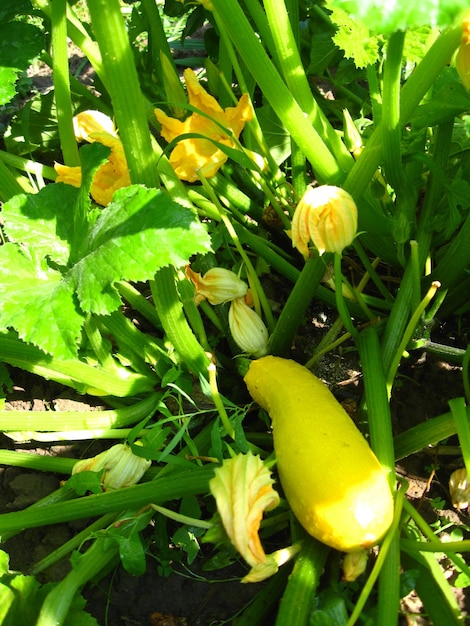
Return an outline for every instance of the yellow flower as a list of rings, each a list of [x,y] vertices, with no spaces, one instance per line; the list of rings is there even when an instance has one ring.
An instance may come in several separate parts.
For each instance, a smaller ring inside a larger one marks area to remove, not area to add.
[[[77,140],[84,140],[91,143],[97,141],[110,148],[111,152],[106,162],[96,171],[91,187],[91,196],[99,204],[105,206],[110,203],[116,190],[131,185],[129,172],[122,144],[117,135],[113,122],[109,117],[98,111],[85,111],[74,117],[74,130]],[[56,163],[54,167],[58,175],[55,182],[62,182],[77,187],[81,185],[81,167],[71,167]]]
[[[293,244],[303,255],[306,260],[309,255],[308,244],[311,239],[321,255],[325,252],[334,252],[341,253],[343,249],[351,244],[356,234],[357,228],[357,207],[351,195],[339,187],[325,185],[315,188],[309,187],[298,204],[293,215],[291,236]]]
[[[267,353],[268,343],[268,330],[259,315],[251,308],[246,303],[244,298],[236,298],[231,301],[228,317],[230,332],[235,342],[244,352],[257,358],[263,356]]]
[[[462,39],[455,60],[455,65],[462,82],[462,83],[467,90],[470,90],[470,18],[466,18],[463,23],[463,28]]]
[[[252,108],[247,94],[242,95],[236,107],[222,109],[216,100],[200,85],[194,72],[188,68],[184,73],[190,104],[197,110],[183,121],[168,116],[160,109],[155,109],[155,114],[158,121],[162,126],[161,134],[168,143],[185,133],[195,133],[204,137],[186,139],[180,140],[172,151],[170,157],[170,162],[179,178],[191,182],[198,180],[197,173],[199,169],[206,178],[213,176],[227,159],[227,155],[214,144],[213,140],[232,148],[237,147],[233,138],[238,138],[243,129],[246,122],[252,119]]]
[[[272,487],[274,481],[269,470],[258,455],[249,454],[239,454],[232,458],[224,460],[222,466],[215,470],[215,475],[209,483],[210,490],[216,501],[218,514],[226,534],[233,545],[253,570],[241,582],[253,582],[261,580],[275,573],[279,564],[274,555],[266,555],[258,534],[263,512],[275,508],[279,503],[280,499],[278,494]]]
[[[465,468],[454,470],[449,479],[449,489],[453,506],[459,510],[468,508],[470,497],[470,482]]]
[[[187,278],[193,282],[196,288],[195,297],[196,305],[207,299],[211,305],[218,305],[246,295],[249,286],[243,281],[233,272],[224,268],[216,267],[209,269],[202,277],[200,273],[195,272],[187,265],[186,272]]]
[[[104,472],[102,479],[102,487],[104,491],[126,487],[136,483],[140,480],[151,464],[151,461],[138,456],[133,453],[130,447],[124,444],[116,444],[107,450],[91,458],[79,461],[73,466],[72,474],[84,471]]]

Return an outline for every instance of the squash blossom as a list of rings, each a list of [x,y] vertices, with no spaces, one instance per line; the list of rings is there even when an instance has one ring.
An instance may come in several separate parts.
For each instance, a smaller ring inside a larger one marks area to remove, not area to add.
[[[470,90],[470,17],[463,21],[463,30],[461,42],[455,60],[455,64],[457,71],[464,86],[468,90]]]
[[[98,204],[105,206],[110,203],[115,191],[131,184],[129,172],[122,144],[118,136],[112,120],[104,114],[98,111],[86,111],[75,116],[73,121],[75,136],[78,141],[86,141],[90,143],[97,141],[110,148],[111,152],[106,163],[100,166],[95,175],[91,187],[91,196]],[[55,182],[62,182],[80,188],[81,180],[81,167],[71,167],[56,163],[54,167],[58,175]]]
[[[291,235],[293,244],[302,254],[306,260],[309,255],[308,245],[311,239],[321,255],[325,252],[332,252],[341,253],[343,249],[351,244],[356,234],[358,217],[356,205],[351,195],[343,189],[335,186],[324,185],[316,188],[309,187],[296,207],[293,217]]]
[[[280,563],[276,554],[266,555],[258,534],[263,512],[273,509],[280,503],[279,494],[273,488],[273,480],[270,472],[259,456],[249,454],[239,454],[232,458],[224,460],[222,465],[215,470],[215,475],[209,483],[210,491],[216,501],[218,515],[226,535],[236,549],[252,569],[242,582],[256,582],[268,577],[276,572]],[[204,541],[217,541],[220,534],[216,528],[208,531]]]
[[[118,489],[132,485],[139,482],[142,477],[151,465],[151,461],[134,454],[129,446],[125,444],[116,444],[107,450],[93,457],[79,461],[73,467],[72,474],[84,471],[90,471],[99,472],[103,470],[102,485],[103,491]]]
[[[470,483],[465,467],[454,471],[451,475],[449,481],[449,489],[452,502],[452,505],[459,510],[468,508],[470,497]]]
[[[186,272],[186,276],[195,286],[195,300],[196,304],[200,304],[206,298],[211,305],[223,304],[236,298],[244,297],[248,290],[248,285],[243,281],[232,271],[221,267],[215,267],[208,270],[202,277],[200,273],[195,272],[187,265]]]
[[[235,342],[244,352],[257,358],[263,356],[267,353],[268,345],[268,331],[264,323],[258,314],[246,304],[245,298],[237,298],[231,301],[228,317],[230,332]]]
[[[201,137],[182,139],[171,152],[169,160],[179,178],[189,182],[193,182],[199,180],[197,172],[200,170],[206,178],[212,177],[229,157],[212,142],[214,141],[232,148],[237,148],[234,139],[238,139],[246,122],[252,120],[252,110],[248,94],[242,95],[236,107],[229,107],[223,110],[214,97],[208,94],[204,88],[200,85],[194,71],[188,68],[184,73],[187,89],[190,104],[197,110],[183,121],[170,117],[160,109],[155,109],[155,115],[162,128],[161,133],[166,141],[170,142],[184,134],[190,133],[202,135]]]

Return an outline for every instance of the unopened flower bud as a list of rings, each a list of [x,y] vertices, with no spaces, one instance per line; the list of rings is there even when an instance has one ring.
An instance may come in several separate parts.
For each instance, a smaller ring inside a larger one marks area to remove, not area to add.
[[[351,582],[357,579],[362,574],[363,574],[366,568],[368,559],[366,551],[362,550],[351,552],[346,554],[343,563],[343,576],[342,580],[346,582]]]
[[[470,483],[465,467],[454,471],[451,475],[449,481],[449,489],[452,502],[452,505],[459,510],[465,509],[469,506],[470,494]]]
[[[259,315],[251,308],[246,304],[244,298],[237,298],[231,302],[228,318],[230,331],[235,342],[244,352],[257,358],[261,357],[267,353],[268,341],[268,331]]]
[[[342,189],[335,186],[324,185],[316,188],[309,187],[298,204],[294,213],[291,233],[293,245],[302,253],[306,260],[309,255],[308,244],[311,239],[321,255],[325,252],[332,252],[341,253],[343,249],[351,244],[356,234],[357,228],[357,207],[351,195]]]
[[[103,470],[102,485],[104,491],[126,487],[138,483],[141,478],[151,465],[151,461],[138,456],[134,454],[129,446],[124,444],[116,444],[107,450],[91,458],[79,461],[73,466],[72,474],[84,471],[90,471],[99,472]]]
[[[195,297],[196,305],[206,299],[213,305],[221,304],[239,298],[243,298],[246,294],[249,286],[243,281],[233,272],[224,268],[216,267],[210,269],[202,276],[198,273],[194,272],[188,265],[186,271],[187,278],[193,282],[196,288]]]
[[[470,17],[463,21],[463,30],[461,42],[455,60],[455,65],[463,85],[468,90],[470,90]]]

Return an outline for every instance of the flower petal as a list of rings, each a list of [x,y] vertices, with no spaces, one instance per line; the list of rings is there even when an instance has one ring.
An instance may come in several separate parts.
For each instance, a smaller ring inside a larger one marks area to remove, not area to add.
[[[248,564],[252,567],[266,562],[267,558],[261,543],[258,533],[263,511],[275,508],[279,503],[279,494],[272,488],[273,481],[271,473],[264,464],[260,457],[249,454],[239,454],[233,458],[224,460],[223,465],[215,470],[215,476],[210,482],[210,491],[216,500],[218,512],[226,532],[232,543]]]

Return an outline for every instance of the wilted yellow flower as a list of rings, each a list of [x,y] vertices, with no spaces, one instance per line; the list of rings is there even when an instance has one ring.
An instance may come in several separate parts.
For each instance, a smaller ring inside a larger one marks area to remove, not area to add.
[[[208,94],[204,88],[200,85],[194,71],[188,68],[184,73],[190,104],[198,110],[183,121],[169,117],[160,109],[155,109],[155,114],[158,121],[162,126],[161,134],[168,143],[185,133],[194,133],[204,136],[181,140],[172,151],[170,157],[170,162],[179,178],[191,182],[198,180],[197,173],[199,169],[206,178],[213,176],[227,159],[227,155],[214,144],[213,140],[232,148],[237,147],[233,138],[238,138],[246,122],[252,119],[252,108],[247,94],[242,95],[236,107],[222,109],[214,97]]]
[[[466,18],[463,23],[463,30],[461,42],[455,60],[456,68],[461,79],[462,83],[467,90],[470,90],[470,18]]]
[[[321,255],[325,252],[334,252],[341,253],[343,249],[353,242],[357,229],[357,207],[351,195],[343,189],[335,186],[324,185],[317,188],[309,187],[298,204],[293,216],[291,233],[293,245],[302,253],[306,260],[309,255],[308,244],[311,239]]]
[[[230,331],[233,338],[236,343],[244,352],[257,358],[263,356],[267,353],[268,341],[268,330],[259,315],[251,308],[246,303],[244,298],[237,298],[231,301],[228,317]]]
[[[133,454],[131,448],[125,444],[116,444],[107,450],[91,458],[79,461],[73,466],[72,474],[84,471],[90,471],[99,472],[105,469],[102,479],[102,486],[104,491],[126,487],[138,482],[151,465],[151,461]]]
[[[258,572],[265,572],[264,578],[274,573],[277,567],[263,549],[258,533],[263,513],[276,507],[280,500],[278,493],[273,488],[273,480],[270,472],[259,456],[249,454],[239,454],[233,458],[224,460],[223,465],[215,470],[215,475],[209,483],[210,490],[216,501],[218,513],[225,531],[231,542],[247,563]],[[255,579],[251,579],[244,582],[251,582]]]
[[[196,305],[206,299],[213,305],[223,304],[236,298],[241,298],[245,296],[249,286],[243,281],[232,271],[221,267],[215,267],[208,270],[202,277],[200,273],[195,272],[187,265],[186,272],[187,278],[193,282],[196,288],[195,297]]]
[[[358,551],[350,552],[345,555],[343,562],[343,576],[342,580],[346,582],[352,582],[364,573],[367,565],[368,557],[366,550],[360,550]]]
[[[84,140],[91,143],[97,141],[110,148],[111,152],[106,163],[99,167],[93,179],[91,187],[91,195],[98,204],[105,206],[110,203],[116,190],[130,185],[131,181],[122,143],[118,137],[112,120],[103,113],[96,111],[85,111],[74,117],[74,129],[77,140]],[[81,185],[81,168],[67,166],[56,163],[54,167],[58,175],[55,182],[62,182],[77,187]]]
[[[451,475],[449,481],[449,489],[452,502],[452,505],[459,510],[465,509],[469,506],[470,494],[470,483],[465,467],[454,471]]]

